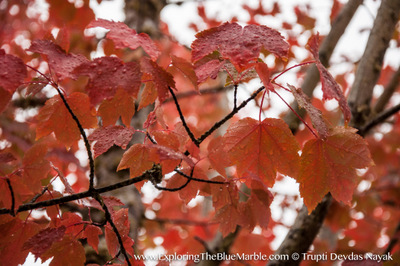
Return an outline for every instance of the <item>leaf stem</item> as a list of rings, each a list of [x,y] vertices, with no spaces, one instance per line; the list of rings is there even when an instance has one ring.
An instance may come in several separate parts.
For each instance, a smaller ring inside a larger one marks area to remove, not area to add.
[[[278,96],[289,108],[304,124],[314,136],[318,139],[319,139],[319,137],[303,118],[287,103],[276,91],[274,91],[277,96],[278,94]],[[282,88],[288,89],[279,84],[274,82],[273,84],[274,84]]]
[[[295,65],[286,69],[280,73],[275,77],[271,80],[272,81],[270,82],[275,84],[275,80],[288,71],[294,68],[310,64],[316,63],[316,61],[314,60],[310,61],[309,61],[298,64]],[[287,88],[283,88],[286,89],[287,91]]]

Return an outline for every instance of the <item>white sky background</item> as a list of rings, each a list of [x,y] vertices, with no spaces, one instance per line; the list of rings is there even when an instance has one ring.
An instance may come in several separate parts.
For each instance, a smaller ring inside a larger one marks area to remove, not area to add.
[[[369,34],[369,30],[359,31],[363,29],[371,29],[380,1],[365,0],[364,5],[359,8],[350,25],[336,47],[331,59],[331,72],[342,73],[351,70],[342,61],[341,55],[345,54],[351,59],[356,61],[362,56]],[[268,17],[259,18],[260,23],[279,30],[282,19],[288,22],[296,23],[296,17],[292,8],[296,5],[304,5],[308,3],[312,6],[310,15],[317,18],[314,34],[318,31],[322,36],[330,31],[330,11],[332,4],[332,0],[286,0],[279,2],[282,14],[274,18]],[[171,34],[181,43],[189,46],[194,39],[195,32],[188,27],[189,22],[201,22],[202,20],[197,14],[197,1],[190,0],[180,5],[171,4],[164,8],[161,14],[161,19],[168,24]],[[253,8],[258,6],[258,0],[208,0],[202,2],[206,8],[206,12],[222,20],[229,20],[233,15],[237,16],[240,22],[248,19],[248,13],[240,7],[245,3]],[[96,0],[91,0],[91,5],[95,12],[97,17],[117,21],[124,21],[124,16],[123,10],[124,0],[103,1],[101,5],[97,4]],[[290,210],[283,213],[278,204],[283,199],[277,195],[271,205],[271,214],[274,219],[278,219],[283,215],[283,222],[289,226],[293,223],[296,213]],[[277,182],[271,191],[282,192],[289,195],[298,195],[299,186],[292,178],[287,178],[282,182]],[[385,57],[385,62],[396,68],[400,62],[400,53],[392,44]],[[276,238],[272,244],[273,248],[277,248],[287,233],[287,229],[283,227],[278,227]],[[295,85],[300,85],[290,72],[284,75],[279,81],[283,84],[289,83]],[[34,256],[30,255],[24,265],[48,265],[49,263],[41,264],[40,262],[34,263]],[[246,85],[251,91],[260,86],[260,82],[255,80]],[[273,1],[269,0],[263,0],[265,10],[271,10]],[[282,101],[272,98],[272,102],[281,102],[275,108],[282,110]],[[308,37],[302,36],[299,41],[305,45]],[[291,102],[291,95],[281,94],[287,101]],[[246,114],[254,117],[258,117],[258,109],[252,114]],[[269,114],[275,117],[280,111]],[[316,92],[316,96],[320,97],[321,93]],[[296,206],[301,206],[301,202],[297,202]],[[242,99],[248,97],[247,93]],[[336,103],[330,103],[335,107]],[[285,37],[285,32],[281,32]]]

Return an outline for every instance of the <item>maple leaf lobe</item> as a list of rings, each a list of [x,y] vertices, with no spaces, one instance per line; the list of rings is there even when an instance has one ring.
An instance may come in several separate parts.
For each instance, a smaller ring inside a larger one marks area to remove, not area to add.
[[[220,26],[206,30],[196,34],[196,39],[192,44],[192,61],[196,62],[206,56],[213,53],[215,51],[219,51],[222,57],[231,61],[239,71],[242,69],[251,61],[257,59],[262,50],[266,50],[279,57],[284,57],[288,54],[289,46],[284,40],[278,31],[272,29],[262,25],[248,25],[243,28],[238,23],[225,23]]]

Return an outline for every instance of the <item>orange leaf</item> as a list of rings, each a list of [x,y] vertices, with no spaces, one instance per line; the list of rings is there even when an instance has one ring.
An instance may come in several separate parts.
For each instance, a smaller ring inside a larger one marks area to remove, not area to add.
[[[48,100],[39,112],[37,119],[39,122],[36,131],[37,136],[35,137],[38,139],[51,133],[54,132],[57,139],[68,147],[72,146],[72,144],[80,139],[80,133],[76,123],[68,111],[59,95],[57,95]],[[81,124],[83,128],[94,128],[97,124],[97,120],[94,113],[90,107],[89,98],[86,94],[76,92],[66,97],[66,99],[71,109]]]
[[[135,112],[135,105],[133,97],[126,91],[120,88],[116,93],[113,98],[103,101],[100,106],[98,110],[99,115],[102,117],[103,126],[114,125],[120,116],[122,121],[126,126],[129,126],[132,118]]]
[[[172,65],[174,67],[183,73],[184,77],[185,75],[193,85],[196,90],[198,90],[198,79],[194,70],[193,64],[187,61],[183,58],[171,55]]]
[[[255,69],[265,88],[269,90],[267,91],[271,91],[273,92],[275,91],[273,86],[270,81],[270,72],[268,66],[263,62],[257,62],[255,65]]]
[[[310,213],[329,191],[337,201],[341,201],[349,205],[352,198],[353,192],[357,185],[357,176],[356,169],[364,168],[373,164],[370,153],[365,140],[360,136],[355,133],[357,129],[340,127],[335,127],[326,140],[318,139],[309,140],[305,145],[302,152],[300,171],[297,180],[300,184],[300,194],[304,197],[304,202]]]
[[[261,122],[250,118],[244,118],[230,126],[223,138],[224,144],[232,162],[237,165],[237,172],[240,177],[246,176],[255,179],[261,179],[268,187],[272,187],[275,181],[277,172],[294,177],[296,175],[299,163],[299,154],[298,156],[299,145],[284,121],[279,119],[268,118]]]
[[[154,162],[152,159],[154,156],[151,150],[143,144],[135,144],[127,150],[124,154],[118,166],[117,171],[128,168],[130,168],[130,177],[133,178],[141,174],[145,171],[153,167]]]

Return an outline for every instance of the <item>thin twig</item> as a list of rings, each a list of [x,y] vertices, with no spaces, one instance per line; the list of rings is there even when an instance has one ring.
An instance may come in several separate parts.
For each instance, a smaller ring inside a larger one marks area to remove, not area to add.
[[[165,191],[174,192],[178,191],[184,188],[188,185],[191,180],[192,179],[187,179],[185,183],[182,185],[178,187],[174,188],[170,188],[158,186],[157,184],[154,184],[154,186],[156,189]]]
[[[192,179],[193,178],[194,166],[191,170],[190,176],[187,177],[187,181],[182,185],[176,188],[171,188],[161,187],[156,184],[153,185],[157,188],[157,189],[172,192],[178,191],[180,190],[187,186]],[[182,175],[182,172],[178,172],[178,170],[174,170],[177,172]],[[188,175],[184,175],[185,177]]]
[[[237,107],[237,94],[238,86],[236,83],[234,86],[234,109],[238,108]]]
[[[89,190],[93,190],[94,188],[94,161],[89,142],[85,132],[78,118],[76,117],[68,103],[66,99],[59,88],[52,86],[56,89],[60,96],[65,106],[71,115],[73,119],[76,123],[78,127],[84,141],[86,150],[88,155],[90,171],[89,174]]]
[[[388,118],[400,111],[400,104],[398,104],[382,112],[375,117],[367,123],[359,130],[359,134],[363,136],[372,128],[377,125],[383,122]]]
[[[233,109],[231,112],[218,122],[213,125],[210,129],[197,139],[198,143],[200,144],[209,136],[216,130],[220,127],[226,122],[230,119],[243,108],[252,100],[263,90],[266,88],[263,86],[258,89],[247,99],[241,103],[238,107]]]
[[[43,195],[48,189],[48,186],[46,186],[41,192],[33,197],[29,203],[33,203],[37,201],[37,199]]]
[[[129,260],[129,257],[125,248],[123,244],[123,241],[121,235],[118,230],[118,229],[113,221],[110,213],[107,207],[99,193],[95,193],[94,197],[96,201],[100,204],[105,213],[105,218],[107,221],[111,226],[113,230],[116,235],[120,246],[120,250],[121,252],[124,256],[126,260],[127,265],[130,266],[131,266],[131,264]]]
[[[169,90],[173,98],[178,112],[183,125],[190,138],[194,144],[198,147],[199,147],[199,145],[198,141],[193,134],[189,128],[186,122],[184,117],[177,99],[171,87],[168,87]]]
[[[184,173],[179,170],[175,169],[174,171],[187,178],[188,179],[190,179],[194,181],[206,183],[217,184],[229,184],[229,182],[219,181],[208,180],[196,178],[190,176]]]
[[[5,180],[6,180],[8,187],[10,191],[11,197],[11,210],[10,214],[13,216],[15,216],[15,199],[14,192],[10,181],[7,177]]]

